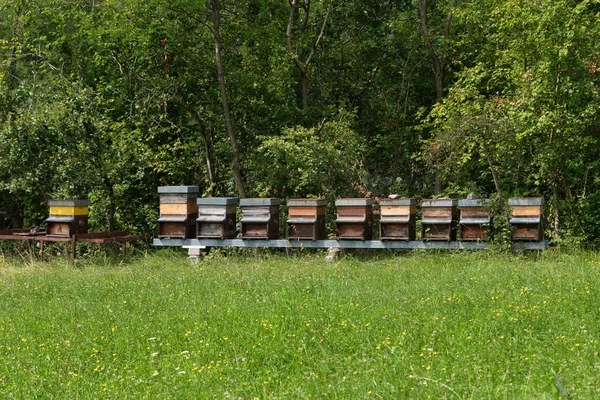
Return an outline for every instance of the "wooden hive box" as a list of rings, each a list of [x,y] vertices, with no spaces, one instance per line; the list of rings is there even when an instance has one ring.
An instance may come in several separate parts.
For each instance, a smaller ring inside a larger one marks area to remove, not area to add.
[[[456,230],[458,217],[457,210],[458,201],[454,199],[435,199],[433,200],[424,200],[421,202],[422,214],[422,223],[421,230],[422,240],[429,240],[452,241],[456,240]]]
[[[372,231],[373,217],[372,210],[373,200],[364,198],[345,198],[336,200],[335,204],[337,209],[336,230],[336,235],[338,239],[349,239],[372,240]]]
[[[380,210],[380,222],[379,231],[381,240],[407,240],[412,241],[416,239],[415,223],[416,217],[416,200],[413,198],[399,198],[397,199],[388,198],[379,200]]]
[[[515,241],[543,241],[543,224],[542,220],[543,214],[543,198],[512,198],[507,201],[511,209],[511,216],[510,223],[512,227],[512,239]]]
[[[47,235],[59,237],[71,237],[75,234],[88,233],[88,220],[89,206],[90,202],[87,200],[48,200],[49,210],[49,218],[45,221],[47,225]]]
[[[487,207],[486,200],[480,199],[467,199],[465,200],[459,200],[458,204],[460,209],[460,218],[459,222],[460,236],[461,241],[487,241],[489,238],[489,228],[491,221],[491,216],[490,209]]]
[[[280,200],[275,198],[248,198],[239,200],[242,213],[242,217],[240,224],[241,235],[242,239],[275,239],[279,238],[279,214]]]
[[[207,238],[231,239],[236,237],[236,209],[238,202],[238,198],[224,197],[213,197],[209,198],[197,198],[198,210],[198,217],[196,221],[196,225],[197,239]]]
[[[298,239],[321,240],[325,240],[325,214],[327,202],[325,199],[291,199],[287,202],[289,217],[286,226],[286,238],[291,239]]]
[[[197,195],[199,190],[198,186],[164,186],[158,188],[160,203],[160,217],[158,220],[158,238],[172,238],[189,239],[195,237],[196,220],[198,217]]]

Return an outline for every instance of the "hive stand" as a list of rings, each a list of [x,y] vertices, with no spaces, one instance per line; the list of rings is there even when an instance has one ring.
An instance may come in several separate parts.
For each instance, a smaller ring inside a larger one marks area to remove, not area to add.
[[[336,200],[335,204],[337,209],[336,230],[336,235],[338,239],[350,239],[371,240],[372,236],[373,213],[372,212],[373,199],[359,198],[345,198]]]
[[[460,241],[487,241],[489,238],[489,228],[491,221],[491,215],[490,210],[487,206],[487,201],[482,199],[467,199],[465,200],[459,200],[458,205],[460,209],[460,221],[459,219],[460,237]]]
[[[195,237],[196,221],[198,214],[197,195],[199,190],[198,186],[164,186],[158,188],[160,200],[160,217],[158,220],[159,229],[158,238],[179,238],[186,239]]]
[[[423,200],[421,203],[423,217],[422,218],[421,234],[423,240],[456,241],[456,229],[458,217],[457,210],[458,201],[454,199],[435,199],[433,200]]]
[[[511,209],[511,216],[510,223],[512,227],[512,237],[513,241],[533,241],[538,242],[543,240],[543,224],[542,220],[543,212],[543,198],[512,198],[507,201]]]
[[[406,240],[413,241],[416,237],[415,223],[416,217],[416,200],[413,198],[397,199],[388,198],[379,200],[381,220],[380,221],[379,232],[381,240]]]
[[[242,213],[242,217],[240,224],[241,237],[244,239],[277,239],[279,236],[279,214],[280,200],[275,198],[248,198],[239,200]]]
[[[197,238],[202,239],[207,238],[231,239],[236,237],[236,209],[238,202],[238,198],[224,197],[212,197],[208,198],[197,198],[198,210],[198,217],[196,221],[196,226]]]
[[[325,199],[291,199],[287,202],[289,217],[286,224],[286,238],[299,240],[304,239],[317,240],[321,240],[325,239],[325,214],[327,202]]]

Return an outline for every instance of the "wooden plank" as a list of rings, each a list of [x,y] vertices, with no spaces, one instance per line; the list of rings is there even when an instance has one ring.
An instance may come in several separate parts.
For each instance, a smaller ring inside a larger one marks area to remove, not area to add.
[[[160,216],[171,215],[186,215],[193,214],[198,212],[198,207],[196,203],[187,203],[183,204],[160,204]]]
[[[416,214],[416,206],[405,206],[380,206],[380,212],[382,216],[403,216],[407,215]]]
[[[528,216],[538,216],[542,215],[542,206],[511,206],[512,216],[516,217],[519,216],[523,217]]]
[[[451,207],[423,207],[422,210],[423,217],[450,217],[454,215],[455,213],[453,208]]]
[[[325,207],[313,207],[307,206],[305,207],[290,207],[288,208],[289,216],[311,216],[324,215],[325,213]]]
[[[542,234],[541,227],[533,226],[532,227],[524,225],[518,225],[513,232],[513,240],[518,240],[537,241],[541,240]]]
[[[337,208],[337,212],[339,216],[360,216],[373,213],[372,212],[372,208],[370,207],[356,206],[358,207],[346,206],[338,206]]]
[[[460,211],[461,216],[467,218],[482,218],[490,216],[490,211],[488,208],[480,207],[463,207]]]
[[[197,193],[186,193],[188,194],[180,193],[164,193],[159,196],[160,204],[176,204],[195,203],[197,200]]]
[[[48,225],[47,234],[49,235],[70,236],[70,223],[49,223]]]
[[[461,224],[460,228],[461,230],[461,240],[488,240],[488,228],[480,225],[467,225]]]
[[[49,206],[49,214],[52,215],[60,216],[81,215],[88,215],[89,209],[87,206]]]

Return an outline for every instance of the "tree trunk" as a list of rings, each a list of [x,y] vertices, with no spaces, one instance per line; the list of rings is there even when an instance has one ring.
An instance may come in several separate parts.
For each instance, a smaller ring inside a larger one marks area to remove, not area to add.
[[[212,4],[213,30],[215,42],[215,56],[223,108],[227,131],[232,145],[232,159],[234,178],[238,192],[241,198],[245,198],[246,194],[243,183],[242,176],[242,170],[239,158],[239,152],[237,140],[231,117],[228,101],[226,88],[224,68],[221,58],[221,40],[219,31],[220,25],[219,0],[212,0]]]
[[[308,79],[307,74],[305,70],[300,70],[301,87],[302,95],[302,104],[303,110],[307,110],[309,105],[308,100]]]
[[[557,186],[558,186],[557,178],[555,177],[553,184],[553,194],[552,198],[553,204],[553,235],[555,239],[560,239],[560,220],[559,205],[558,190]]]
[[[192,117],[199,127],[201,135],[202,135],[205,149],[205,160],[208,172],[209,184],[210,186],[208,192],[209,196],[214,196],[214,192],[216,176],[216,168],[213,167],[212,142],[212,138],[206,126],[195,108],[188,104],[182,93],[178,90],[176,97],[179,102],[182,106]]]

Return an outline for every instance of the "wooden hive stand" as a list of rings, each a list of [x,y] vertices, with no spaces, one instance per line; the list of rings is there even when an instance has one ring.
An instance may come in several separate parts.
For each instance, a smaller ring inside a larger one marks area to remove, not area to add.
[[[48,200],[49,210],[49,218],[45,221],[47,225],[46,233],[48,236],[61,237],[70,237],[76,234],[83,234],[88,232],[88,220],[89,206],[90,202],[87,200]]]
[[[460,241],[487,241],[489,238],[489,228],[491,221],[491,215],[490,210],[487,206],[487,201],[483,199],[467,199],[465,200],[459,200],[458,205],[460,209],[460,221],[459,219],[460,237]]]
[[[373,199],[359,198],[344,198],[336,200],[335,204],[337,209],[336,230],[336,235],[338,239],[349,239],[372,240],[372,235],[373,214],[372,211]]]
[[[543,224],[542,220],[543,212],[543,198],[512,198],[507,201],[511,209],[511,216],[510,223],[512,227],[512,237],[513,241],[533,241],[537,242],[542,241],[544,236],[543,231]]]
[[[380,219],[379,233],[381,240],[405,240],[414,241],[416,238],[415,224],[416,218],[416,200],[413,198],[388,198],[379,200],[381,218]]]
[[[189,239],[195,237],[196,220],[198,216],[197,194],[199,190],[198,186],[164,186],[158,188],[160,200],[160,217],[158,220],[159,229],[158,227],[158,238],[172,238]]]
[[[275,239],[279,238],[279,214],[280,200],[275,198],[247,198],[245,199],[240,199],[240,205],[242,213],[242,218],[240,222],[241,239]]]
[[[212,197],[208,198],[197,198],[198,210],[198,217],[196,221],[196,230],[198,239],[210,238],[227,239],[232,239],[236,237],[236,209],[238,202],[238,198],[224,197]]]
[[[456,230],[458,217],[457,210],[458,201],[454,199],[434,199],[432,200],[422,200],[421,204],[422,212],[422,223],[421,230],[422,240],[429,240],[452,241],[456,241]]]
[[[287,201],[289,217],[286,226],[286,239],[294,239],[325,240],[325,214],[327,202],[325,199],[291,199]]]

